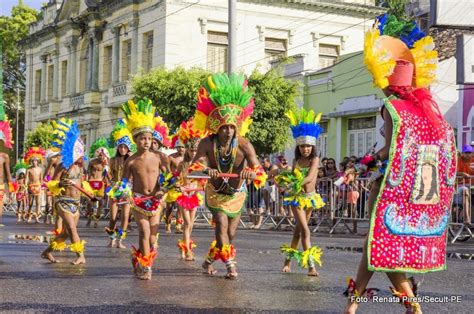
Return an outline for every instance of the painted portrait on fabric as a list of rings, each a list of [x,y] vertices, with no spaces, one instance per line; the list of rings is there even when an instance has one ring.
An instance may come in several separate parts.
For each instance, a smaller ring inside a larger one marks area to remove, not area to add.
[[[415,182],[411,197],[412,204],[438,204],[440,200],[439,185],[439,174],[438,170],[439,158],[439,147],[435,145],[420,145],[418,149],[418,155],[415,173]]]

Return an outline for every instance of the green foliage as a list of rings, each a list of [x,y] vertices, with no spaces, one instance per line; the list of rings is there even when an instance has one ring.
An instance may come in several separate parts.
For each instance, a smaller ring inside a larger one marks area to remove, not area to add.
[[[34,130],[27,133],[25,142],[25,146],[24,150],[27,151],[31,147],[42,147],[43,149],[47,149],[51,147],[51,144],[53,140],[53,128],[50,123],[42,123],[37,126]]]
[[[247,137],[253,144],[258,154],[268,154],[283,151],[290,138],[289,122],[285,115],[287,111],[296,107],[295,99],[299,93],[299,83],[283,78],[279,69],[273,69],[264,74],[254,71],[248,79],[248,85],[255,99],[255,110],[253,116],[253,122]],[[160,68],[142,76],[136,77],[133,82],[134,93],[137,98],[142,98],[146,97],[152,100],[158,112],[168,124],[171,130],[177,129],[180,123],[188,119],[194,115],[199,87],[203,85],[211,73],[203,69],[195,68],[188,70],[179,67],[172,70]]]
[[[383,7],[388,9],[388,13],[389,13],[395,16],[399,19],[403,19],[410,20],[410,17],[407,15],[406,10],[406,5],[408,4],[408,0],[378,0],[377,2],[376,0],[376,5]]]
[[[182,67],[178,67],[173,70],[167,70],[163,68],[156,69],[147,74],[137,77],[133,81],[134,92],[137,98],[142,98],[146,97],[152,100],[157,109],[158,114],[163,117],[171,130],[176,130],[179,126],[181,122],[191,118],[194,114],[198,89],[210,74],[208,71],[196,68],[186,70]]]

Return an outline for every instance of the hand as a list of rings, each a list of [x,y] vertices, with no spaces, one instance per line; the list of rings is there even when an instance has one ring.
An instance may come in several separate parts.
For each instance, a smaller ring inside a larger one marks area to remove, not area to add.
[[[218,177],[219,173],[220,172],[216,169],[214,169],[208,168],[207,171],[209,175],[212,178],[210,179],[214,179]]]
[[[160,190],[155,193],[155,197],[159,199],[162,198],[165,193],[163,192],[165,191]]]
[[[253,180],[256,178],[256,174],[253,171],[249,170],[243,170],[240,175],[242,179],[249,180]]]
[[[65,179],[63,180],[62,180],[59,182],[59,186],[62,187],[68,187],[74,184],[70,179]]]

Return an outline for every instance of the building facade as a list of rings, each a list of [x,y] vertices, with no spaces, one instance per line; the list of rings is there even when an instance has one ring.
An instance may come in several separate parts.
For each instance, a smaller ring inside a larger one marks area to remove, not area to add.
[[[227,64],[228,43],[227,28],[227,1],[219,0],[62,0],[50,0],[42,9],[42,18],[30,26],[30,34],[25,43],[27,59],[25,118],[25,131],[32,130],[38,123],[65,116],[78,120],[84,141],[88,145],[98,137],[108,135],[117,119],[121,117],[120,105],[133,96],[130,80],[133,76],[145,73],[156,67],[203,67],[215,72],[225,71]],[[238,22],[237,39],[237,69],[248,74],[256,68],[264,72],[271,67],[272,62],[286,56],[296,56],[304,63],[292,75],[301,78],[303,73],[333,64],[341,55],[362,49],[364,31],[382,11],[374,5],[375,0],[333,1],[295,0],[244,0],[238,2],[237,9]]]

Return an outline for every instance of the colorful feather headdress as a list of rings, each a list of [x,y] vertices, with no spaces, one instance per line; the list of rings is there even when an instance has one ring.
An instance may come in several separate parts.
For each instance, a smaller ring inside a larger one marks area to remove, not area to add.
[[[49,159],[56,156],[60,154],[60,152],[58,148],[56,147],[50,147],[50,148],[46,150],[46,160],[49,161]]]
[[[410,21],[399,19],[395,16],[391,14],[385,14],[377,18],[372,28],[366,32],[364,46],[364,62],[374,78],[374,85],[382,89],[390,85],[389,78],[393,74],[398,61],[402,60],[413,64],[415,69],[414,79],[411,85],[415,87],[428,87],[436,78],[436,71],[438,59],[438,55],[434,48],[434,43],[432,37],[425,35],[414,21]]]
[[[18,177],[20,173],[26,174],[27,168],[28,166],[23,159],[19,159],[21,160],[18,160],[14,167],[15,176]]]
[[[252,120],[250,118],[254,109],[254,102],[251,92],[248,91],[247,82],[242,74],[230,74],[230,76],[224,73],[219,73],[208,77],[206,84],[200,88],[198,95],[198,101],[196,113],[194,119],[195,128],[202,130],[206,130],[212,134],[216,134],[221,126],[226,125],[234,125],[239,135],[243,136],[247,133]]]
[[[108,141],[105,137],[98,137],[92,144],[90,148],[89,157],[90,158],[98,158],[101,153],[108,159],[110,159],[111,153],[112,153],[110,145]]]
[[[154,121],[155,123],[155,127],[153,133],[153,138],[160,142],[162,146],[169,147],[171,146],[171,141],[169,137],[169,130],[168,126],[159,115],[156,114],[155,117]]]
[[[127,146],[130,151],[135,151],[136,147],[132,137],[132,135],[128,129],[123,119],[119,119],[116,123],[113,130],[112,131],[110,137],[110,141],[116,148],[120,145],[122,144]]]
[[[125,122],[129,131],[130,131],[133,137],[141,133],[147,132],[152,134],[155,127],[155,122],[154,118],[155,114],[155,109],[150,99],[142,99],[135,103],[132,99],[122,105],[122,109],[125,115]]]
[[[180,127],[177,134],[180,142],[187,148],[192,148],[197,149],[197,146],[200,140],[208,135],[208,132],[200,129],[195,128],[195,124],[192,118],[189,120],[181,123]]]
[[[46,151],[43,149],[39,147],[30,147],[28,151],[26,153],[24,158],[26,163],[29,164],[30,164],[31,161],[35,159],[41,162],[42,163],[44,163],[44,159],[46,154]]]
[[[289,111],[286,115],[289,119],[293,137],[296,141],[296,145],[316,145],[316,141],[319,136],[323,130],[319,123],[322,113],[316,115],[312,109],[308,111],[301,107],[300,111]]]
[[[61,152],[61,160],[63,167],[67,169],[71,167],[74,163],[85,156],[85,149],[84,144],[81,139],[77,121],[73,121],[70,119],[62,118],[52,123],[54,128],[53,147],[58,148]]]
[[[185,147],[183,143],[179,140],[179,138],[178,134],[174,134],[171,138],[171,148],[176,149],[180,147]]]

